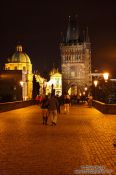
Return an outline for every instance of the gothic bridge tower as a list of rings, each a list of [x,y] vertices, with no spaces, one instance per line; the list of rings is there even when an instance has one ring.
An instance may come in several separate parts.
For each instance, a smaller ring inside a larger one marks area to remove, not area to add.
[[[88,31],[87,29],[85,32],[84,34],[83,32],[83,37],[81,38],[79,34],[79,28],[77,23],[77,19],[71,19],[69,16],[69,19],[66,36],[64,40],[60,45],[61,59],[62,80],[63,91],[64,93],[68,93],[70,89],[70,94],[75,95],[77,95],[84,92],[85,87],[90,87],[92,83],[91,68],[91,44],[89,40]]]

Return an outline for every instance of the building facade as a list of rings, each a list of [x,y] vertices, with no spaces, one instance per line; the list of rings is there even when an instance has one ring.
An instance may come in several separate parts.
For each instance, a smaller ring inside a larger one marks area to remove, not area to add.
[[[91,44],[89,40],[88,31],[87,29],[84,33],[83,31],[83,36],[80,36],[79,29],[76,18],[73,19],[69,18],[69,19],[66,36],[60,45],[61,57],[61,63],[62,77],[63,93],[68,93],[68,92],[72,95],[76,95],[84,92],[85,87],[90,87],[92,83],[91,68]]]
[[[33,81],[32,66],[31,61],[28,55],[24,52],[23,53],[22,47],[21,45],[17,45],[16,47],[16,51],[12,56],[8,58],[8,62],[5,65],[5,70],[21,70],[22,72],[22,80],[20,81],[22,88],[22,96],[23,100],[27,100],[32,99],[32,79]]]
[[[48,95],[54,93],[54,95],[56,95],[61,96],[62,94],[62,75],[58,70],[58,69],[53,68],[53,69],[50,73],[50,79],[47,83],[46,90],[46,94]]]

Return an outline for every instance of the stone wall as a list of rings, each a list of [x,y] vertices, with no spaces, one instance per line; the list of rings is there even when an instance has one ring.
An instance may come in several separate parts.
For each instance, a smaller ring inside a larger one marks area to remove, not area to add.
[[[105,114],[116,114],[116,104],[106,104],[99,101],[97,101],[93,100],[93,106],[100,111]]]
[[[35,103],[35,101],[34,100],[30,100],[28,101],[20,101],[12,102],[0,103],[0,112],[2,112],[16,109],[26,107],[32,105],[36,104]]]

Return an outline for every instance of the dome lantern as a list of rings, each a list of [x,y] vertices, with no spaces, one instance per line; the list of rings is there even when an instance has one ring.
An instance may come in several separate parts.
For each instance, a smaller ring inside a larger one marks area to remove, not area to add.
[[[22,45],[17,45],[16,48],[17,53],[18,52],[22,52]]]

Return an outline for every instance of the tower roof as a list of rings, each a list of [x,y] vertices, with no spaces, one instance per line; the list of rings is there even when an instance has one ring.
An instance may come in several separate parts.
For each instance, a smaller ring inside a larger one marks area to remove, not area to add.
[[[71,18],[69,15],[68,27],[67,28],[66,41],[67,43],[74,42],[78,42],[79,38],[79,29],[77,21],[77,16],[74,17],[76,18]]]

